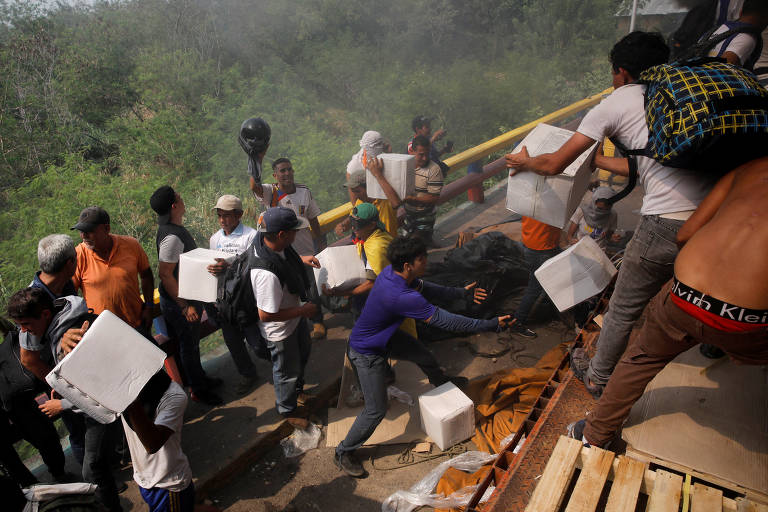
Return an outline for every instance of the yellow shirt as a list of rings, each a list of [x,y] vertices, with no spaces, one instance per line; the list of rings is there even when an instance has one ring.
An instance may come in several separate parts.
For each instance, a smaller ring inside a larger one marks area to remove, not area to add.
[[[386,256],[387,249],[393,239],[390,234],[377,228],[362,244],[357,244],[358,255],[362,258],[362,251],[365,250],[366,258],[370,269],[378,276],[390,263]],[[418,337],[415,320],[411,318],[406,318],[399,328],[416,339]]]
[[[386,230],[393,238],[397,236],[398,222],[396,212],[387,199],[373,199],[372,204],[377,208],[380,222],[384,225]],[[364,202],[358,199],[353,206],[356,206]]]

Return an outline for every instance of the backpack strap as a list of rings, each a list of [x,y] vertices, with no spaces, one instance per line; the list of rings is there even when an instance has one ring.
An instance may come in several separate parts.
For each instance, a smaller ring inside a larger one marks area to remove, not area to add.
[[[638,149],[630,150],[617,140],[613,138],[608,138],[620,152],[627,157],[629,169],[628,182],[624,188],[606,201],[612,205],[619,201],[630,194],[636,186],[638,177],[637,164],[637,156],[646,154],[644,149]]]

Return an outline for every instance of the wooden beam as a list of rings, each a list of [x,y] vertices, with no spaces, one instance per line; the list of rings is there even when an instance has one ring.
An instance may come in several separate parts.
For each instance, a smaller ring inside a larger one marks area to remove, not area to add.
[[[605,483],[612,468],[612,464],[614,459],[614,453],[593,446],[589,451],[585,462],[567,506],[566,512],[595,512]]]
[[[723,494],[721,490],[710,487],[700,483],[695,483],[693,487],[691,512],[722,512],[723,508]]]
[[[526,512],[554,512],[558,510],[576,468],[576,463],[583,446],[581,442],[561,435],[557,444],[534,491],[526,508]]]
[[[662,470],[657,470],[653,489],[650,494],[646,512],[678,512],[680,502],[683,479],[679,475]]]
[[[615,470],[615,475],[606,506],[606,512],[622,512],[634,510],[636,506],[645,473],[647,468],[646,464],[637,461],[625,456],[619,456],[614,466]]]

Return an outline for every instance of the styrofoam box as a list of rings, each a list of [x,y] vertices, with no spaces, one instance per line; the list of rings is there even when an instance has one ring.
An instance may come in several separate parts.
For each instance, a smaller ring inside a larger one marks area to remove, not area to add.
[[[102,423],[110,423],[132,403],[149,380],[163,365],[167,354],[110,311],[104,310],[88,329],[79,343],[46,377],[46,381],[61,395],[87,414]]]
[[[339,247],[328,247],[316,256],[322,267],[313,269],[318,291],[322,294],[322,285],[326,284],[329,288],[337,288],[342,289],[354,287],[364,282],[367,278],[365,267],[354,245],[348,245]]]
[[[415,189],[415,170],[416,166],[414,156],[406,154],[385,153],[378,156],[383,162],[384,167],[383,174],[388,183],[391,185],[401,200],[407,196],[413,194]],[[366,171],[366,190],[367,194],[370,198],[383,199],[387,199],[386,195],[376,179],[369,171]]]
[[[218,277],[211,274],[207,271],[207,266],[216,263],[216,258],[222,258],[231,263],[237,255],[220,251],[198,248],[181,254],[179,262],[178,296],[184,299],[195,300],[210,303],[215,302],[217,298]]]
[[[509,177],[506,204],[507,209],[561,229],[565,229],[588,187],[593,168],[592,163],[593,159],[592,155],[597,145],[595,143],[591,148],[583,153],[560,174],[553,176],[542,176],[532,172],[521,172]],[[546,153],[557,151],[575,132],[542,123],[535,127],[515,149],[514,153],[519,152],[524,145],[531,157]]]
[[[474,434],[475,426],[474,403],[463,392],[452,383],[448,382],[419,396],[419,403],[422,428],[442,451],[469,438]]]
[[[543,263],[535,272],[536,277],[550,298],[561,312],[603,291],[617,273],[617,269],[594,240],[587,236],[566,250]]]

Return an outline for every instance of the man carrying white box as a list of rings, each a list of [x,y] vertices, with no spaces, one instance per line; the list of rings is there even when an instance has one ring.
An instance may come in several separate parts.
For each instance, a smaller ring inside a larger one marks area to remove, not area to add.
[[[672,276],[674,261],[677,254],[676,233],[706,195],[713,183],[693,170],[666,167],[649,157],[638,156],[633,161],[639,181],[645,189],[641,211],[642,218],[626,250],[597,345],[597,354],[591,361],[582,353],[574,358],[572,366],[578,372],[591,394],[599,396],[626,347],[632,328],[650,300]],[[524,146],[520,152],[506,155],[507,166],[511,168],[510,174],[527,171],[547,176],[559,174],[592,145],[609,136],[628,149],[644,148],[649,140],[645,116],[645,85],[635,83],[641,72],[653,66],[666,63],[669,55],[669,49],[660,35],[636,31],[624,37],[612,49],[610,55],[614,92],[585,116],[575,134],[556,152],[530,157]],[[595,157],[595,165],[619,175],[627,176],[631,173],[628,159],[604,157],[600,147]]]
[[[387,379],[389,372],[387,360],[389,356],[410,361],[418,365],[435,387],[450,381],[460,387],[466,386],[467,378],[446,376],[432,354],[424,344],[398,329],[406,318],[417,319],[442,329],[457,332],[495,331],[505,327],[511,316],[507,315],[487,320],[474,319],[448,312],[429,303],[428,297],[439,297],[443,299],[472,299],[478,304],[486,299],[486,291],[475,287],[475,282],[463,288],[445,287],[420,280],[427,270],[427,247],[419,238],[401,238],[393,240],[387,251],[387,258],[392,263],[379,274],[369,295],[361,315],[350,333],[348,355],[356,370],[365,401],[364,408],[355,420],[346,437],[336,448],[334,461],[337,466],[350,476],[362,478],[366,474],[361,464],[354,456],[354,452],[369,439],[387,412]]]
[[[243,208],[242,201],[234,195],[223,195],[218,199],[216,204],[213,208],[216,212],[221,229],[212,235],[210,239],[210,249],[238,255],[250,248],[256,236],[256,230],[242,223]],[[253,324],[246,327],[230,324],[216,317],[222,331],[222,335],[241,378],[236,388],[236,394],[241,395],[249,391],[255,383],[257,378],[257,371],[245,344],[244,340],[255,349],[259,349],[263,342],[257,326],[258,316],[254,310],[253,319]],[[219,258],[216,263],[208,266],[208,271],[213,275],[218,276],[225,272],[229,264],[223,259]],[[209,304],[207,308],[211,313],[215,313],[215,306]]]
[[[211,390],[222,383],[221,379],[208,377],[202,367],[199,348],[201,303],[194,301],[188,301],[178,296],[179,285],[178,280],[180,255],[197,248],[197,244],[182,223],[185,210],[183,198],[169,186],[162,186],[155,191],[150,199],[150,205],[158,215],[158,229],[156,237],[156,243],[158,254],[158,273],[161,281],[159,287],[161,311],[171,334],[179,342],[179,354],[184,383],[191,388],[191,399],[209,405],[218,405],[224,402],[221,397]]]

